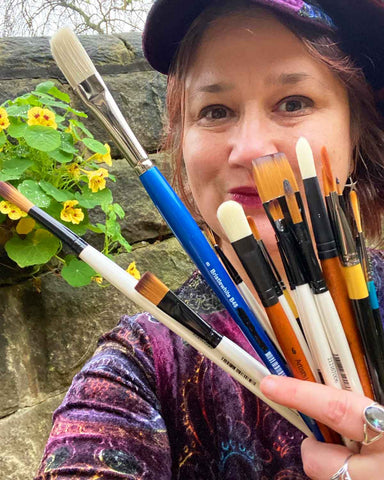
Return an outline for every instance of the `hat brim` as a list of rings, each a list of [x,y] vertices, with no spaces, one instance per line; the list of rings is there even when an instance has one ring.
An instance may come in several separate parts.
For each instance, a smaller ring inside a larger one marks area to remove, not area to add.
[[[338,35],[342,43],[342,49],[351,56],[364,71],[368,81],[376,91],[384,87],[384,2],[380,0],[318,0],[318,3],[326,13],[332,18],[338,29]],[[143,48],[144,54],[152,67],[159,72],[167,74],[173,57],[176,52],[180,42],[194,20],[213,0],[157,0],[148,15],[143,35]],[[254,3],[263,5],[284,12],[284,0],[250,0]],[[308,24],[311,20],[296,14],[296,18]]]

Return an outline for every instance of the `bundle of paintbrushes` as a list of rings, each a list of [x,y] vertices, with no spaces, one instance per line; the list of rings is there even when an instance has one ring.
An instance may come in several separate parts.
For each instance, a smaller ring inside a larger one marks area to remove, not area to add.
[[[283,293],[281,278],[274,267],[260,239],[255,239],[241,206],[235,202],[226,202],[218,209],[218,218],[240,261],[244,267],[260,298],[275,336],[291,370],[296,377],[323,382],[328,385],[364,394],[380,402],[384,400],[383,390],[384,378],[383,330],[359,214],[357,195],[355,191],[351,192],[351,209],[343,199],[337,181],[333,178],[325,149],[322,154],[325,167],[324,184],[326,199],[326,208],[317,177],[310,145],[302,138],[297,143],[297,156],[306,196],[317,253],[314,248],[300,192],[290,164],[284,154],[279,153],[256,159],[253,163],[254,180],[268,217],[273,228],[304,336],[298,326],[298,321]],[[348,210],[354,212],[354,225],[350,226]],[[356,230],[357,244],[351,231]]]

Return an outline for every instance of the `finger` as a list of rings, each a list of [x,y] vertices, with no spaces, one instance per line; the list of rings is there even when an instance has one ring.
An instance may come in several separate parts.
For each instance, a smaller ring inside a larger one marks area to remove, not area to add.
[[[339,445],[333,445],[319,442],[312,438],[304,440],[301,447],[301,452],[304,471],[309,478],[313,480],[329,480],[333,474],[335,474],[344,463],[351,453],[347,448]]]
[[[325,424],[342,435],[350,439],[361,442],[363,439],[363,412],[365,407],[372,404],[372,400],[368,398],[348,391],[335,389],[321,384],[303,381],[287,377],[280,377],[271,375],[264,378],[260,386],[262,391],[267,397],[276,402],[297,410]],[[383,450],[384,440],[382,439],[366,448],[372,449]]]

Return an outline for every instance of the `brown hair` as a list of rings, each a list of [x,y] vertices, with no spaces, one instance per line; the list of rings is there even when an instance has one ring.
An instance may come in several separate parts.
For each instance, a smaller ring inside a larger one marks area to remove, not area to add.
[[[380,241],[382,229],[381,221],[384,213],[384,144],[383,120],[376,109],[373,93],[361,69],[355,66],[351,58],[342,51],[337,41],[329,36],[281,14],[275,15],[302,41],[311,55],[316,59],[326,64],[346,88],[349,97],[351,116],[351,137],[353,149],[352,163],[353,167],[352,176],[357,185],[366,235],[373,241]],[[180,45],[171,67],[168,79],[167,102],[168,119],[163,149],[170,153],[173,164],[173,182],[183,201],[198,220],[202,220],[187,184],[182,152],[182,138],[184,114],[185,77],[194,53],[197,49],[206,28],[217,19],[230,14],[252,14],[252,7],[247,0],[227,1],[214,2],[193,23]]]

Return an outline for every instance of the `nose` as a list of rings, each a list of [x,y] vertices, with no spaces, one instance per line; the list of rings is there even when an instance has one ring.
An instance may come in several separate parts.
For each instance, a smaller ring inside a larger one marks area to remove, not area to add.
[[[276,137],[276,129],[269,120],[261,116],[254,111],[242,117],[233,128],[228,138],[230,149],[228,160],[229,165],[243,167],[252,169],[252,160],[256,158],[278,152],[278,141]]]

